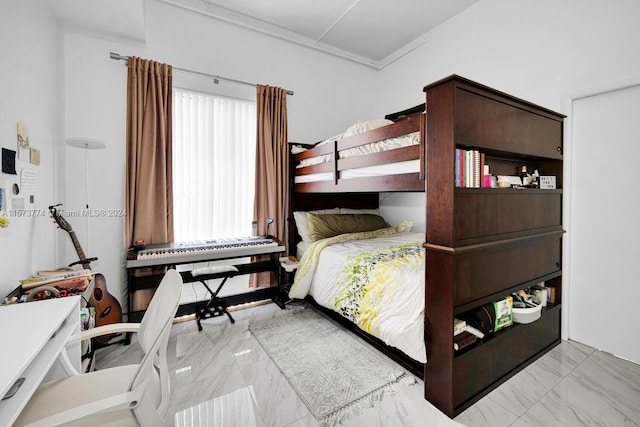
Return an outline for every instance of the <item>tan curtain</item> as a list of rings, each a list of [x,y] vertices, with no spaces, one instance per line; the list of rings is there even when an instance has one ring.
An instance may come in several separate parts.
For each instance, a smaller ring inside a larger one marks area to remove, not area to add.
[[[174,238],[173,223],[172,162],[172,66],[135,57],[129,57],[128,62],[127,103],[126,180],[126,241],[129,246],[137,240],[144,240],[147,244],[172,242]]]
[[[257,85],[257,116],[256,177],[254,211],[254,218],[257,222],[259,235],[270,234],[285,243],[286,206],[288,193],[288,153],[287,149],[288,139],[287,110],[287,93],[285,89],[261,85]],[[251,276],[250,287],[269,287],[272,282],[272,276],[269,272]],[[267,218],[273,218],[274,222],[267,227]]]

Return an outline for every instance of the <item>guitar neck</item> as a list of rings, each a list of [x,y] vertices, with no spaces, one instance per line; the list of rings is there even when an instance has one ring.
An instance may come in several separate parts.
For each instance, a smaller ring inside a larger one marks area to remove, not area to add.
[[[68,233],[71,239],[78,256],[82,265],[84,269],[90,269],[90,263],[87,259],[80,244],[74,231],[69,229]]]

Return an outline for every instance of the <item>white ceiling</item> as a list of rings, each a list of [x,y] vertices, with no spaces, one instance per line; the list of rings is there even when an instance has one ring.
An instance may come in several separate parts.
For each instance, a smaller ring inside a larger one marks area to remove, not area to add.
[[[480,0],[149,0],[163,2],[256,31],[316,49],[380,69],[396,60],[425,42],[426,33]],[[69,28],[84,32],[91,31],[100,36],[144,42],[145,24],[144,10],[145,0],[49,0],[59,19]]]

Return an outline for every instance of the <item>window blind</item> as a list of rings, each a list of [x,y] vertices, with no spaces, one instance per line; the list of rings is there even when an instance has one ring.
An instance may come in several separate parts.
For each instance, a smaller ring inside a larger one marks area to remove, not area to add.
[[[252,231],[251,225],[253,213],[255,174],[256,108],[255,102],[221,97],[203,93],[174,88],[173,160],[174,222],[175,241],[179,242],[231,237],[249,236]]]

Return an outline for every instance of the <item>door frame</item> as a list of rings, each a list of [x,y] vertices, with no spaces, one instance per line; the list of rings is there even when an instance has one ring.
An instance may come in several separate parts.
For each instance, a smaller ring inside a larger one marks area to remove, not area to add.
[[[563,238],[563,252],[562,263],[563,279],[562,291],[561,339],[565,340],[569,339],[569,313],[571,308],[569,302],[569,296],[571,292],[571,254],[570,250],[572,234],[571,228],[572,200],[572,184],[573,170],[572,166],[574,141],[573,134],[574,103],[582,99],[634,87],[640,85],[640,75],[623,80],[615,81],[569,93],[562,96],[562,110],[567,117],[564,121],[563,164],[563,222],[566,232]]]

